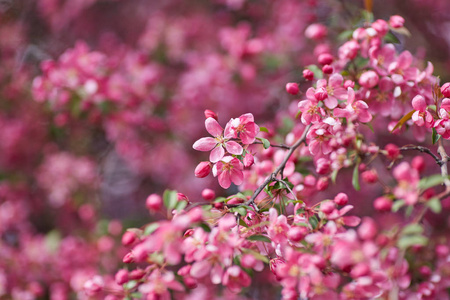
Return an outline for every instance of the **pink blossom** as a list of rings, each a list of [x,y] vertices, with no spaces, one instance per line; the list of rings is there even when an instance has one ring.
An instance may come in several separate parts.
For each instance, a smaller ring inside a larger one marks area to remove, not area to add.
[[[418,173],[415,169],[410,167],[409,163],[405,162],[401,162],[393,171],[393,174],[398,183],[394,190],[394,194],[398,199],[402,199],[407,203],[405,204],[411,205],[415,204],[418,200],[418,192],[417,185],[420,179]]]
[[[256,140],[256,136],[259,132],[259,127],[254,121],[254,116],[250,113],[241,115],[239,118],[231,119],[227,126],[225,131],[229,128],[230,133],[234,135],[235,138],[239,137],[243,144],[247,145],[251,144]],[[243,152],[241,151],[239,155]],[[234,154],[236,153],[231,153]]]
[[[394,15],[390,17],[389,21],[389,25],[393,28],[400,28],[404,26],[404,22],[405,22],[404,18],[398,15]]]
[[[412,116],[412,119],[416,125],[421,126],[425,125],[427,128],[431,128],[433,125],[433,121],[434,121],[433,117],[429,111],[428,113],[427,106],[424,96],[418,95],[413,98],[412,103],[413,108],[416,110]]]
[[[379,76],[374,71],[370,70],[371,71],[367,71],[362,74],[361,75],[359,79],[359,84],[364,87],[369,89],[374,87],[378,84],[379,78]]]
[[[318,80],[317,84],[317,88],[315,94],[317,100],[324,102],[325,106],[331,109],[335,108],[338,103],[338,99],[342,100],[347,98],[347,94],[346,90],[342,87],[343,79],[342,75],[336,73],[331,75],[327,83],[327,79],[322,79]]]
[[[290,82],[292,83],[287,83],[286,86],[286,91],[290,94],[294,95],[298,94],[299,90],[298,84],[296,83],[294,83]]]
[[[450,97],[450,82],[446,82],[446,83],[442,85],[441,89],[441,93],[445,96],[443,97]]]
[[[365,102],[361,100],[355,101],[355,93],[352,88],[348,88],[347,106],[343,109],[338,108],[334,109],[334,117],[344,117],[350,120],[356,119],[360,122],[365,123],[372,121],[372,116],[369,112],[369,107]]]
[[[319,40],[323,38],[327,35],[327,28],[325,25],[317,23],[316,23],[308,26],[305,31],[305,36],[310,39],[317,40]]]
[[[339,58],[342,60],[351,60],[355,59],[360,49],[360,46],[358,42],[354,40],[352,40],[343,44],[339,49]]]
[[[210,154],[210,161],[214,163],[219,161],[224,157],[225,153],[224,146],[228,152],[235,155],[241,155],[243,151],[242,146],[235,142],[228,140],[234,137],[233,133],[229,130],[225,130],[225,136],[223,136],[223,128],[219,124],[214,118],[209,118],[205,120],[205,124],[207,131],[215,138],[208,137],[202,138],[196,141],[193,146],[194,149],[200,151],[208,151],[213,150]]]
[[[440,119],[436,120],[434,124],[434,128],[436,129],[436,132],[446,139],[450,139],[450,99],[445,97],[442,101],[439,111],[439,115]]]
[[[242,173],[243,166],[241,162],[236,158],[229,156],[225,156],[222,160],[217,163],[213,168],[213,173],[215,177],[218,176],[218,180],[221,187],[226,189],[230,187],[231,183],[232,182],[237,185],[243,184],[243,171]]]

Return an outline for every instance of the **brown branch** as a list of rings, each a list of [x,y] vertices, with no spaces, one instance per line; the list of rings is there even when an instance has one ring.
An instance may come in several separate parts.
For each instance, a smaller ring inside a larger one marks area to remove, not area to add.
[[[447,163],[449,159],[449,157],[444,148],[443,145],[442,139],[441,138],[438,142],[438,152],[441,157],[441,160],[442,164],[440,165],[441,169],[441,174],[445,179],[444,178],[444,183],[446,187],[446,191],[449,191],[450,189],[450,181],[448,177],[448,168]]]
[[[270,144],[271,147],[281,148],[284,149],[288,149],[288,151],[291,147],[284,144]],[[263,145],[263,143],[259,141],[256,141],[252,144],[259,144]]]
[[[268,176],[265,180],[255,191],[251,197],[246,203],[245,201],[245,205],[249,205],[254,204],[254,201],[256,198],[269,183],[273,181],[277,177],[279,173],[281,173],[289,159],[297,148],[303,143],[306,143],[306,136],[311,126],[312,125],[308,125],[305,129],[301,137],[290,147],[288,152],[284,158],[281,164],[277,167],[275,171]],[[255,209],[258,210],[257,206],[255,204]]]
[[[400,148],[399,149],[399,150],[404,151],[411,150],[415,150],[419,151],[423,153],[426,153],[433,157],[436,162],[439,166],[441,166],[445,163],[440,158],[429,149],[425,147],[421,146],[409,145],[407,145]]]

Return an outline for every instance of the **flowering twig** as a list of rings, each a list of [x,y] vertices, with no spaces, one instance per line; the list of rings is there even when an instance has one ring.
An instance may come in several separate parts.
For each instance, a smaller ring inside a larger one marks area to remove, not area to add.
[[[289,159],[294,152],[301,144],[306,142],[306,136],[311,126],[312,125],[308,125],[305,129],[301,137],[290,147],[288,152],[284,158],[281,164],[277,167],[275,171],[268,176],[265,180],[255,191],[251,197],[246,203],[245,201],[245,205],[249,205],[254,204],[254,201],[256,198],[267,185],[277,177],[277,176],[284,168]],[[256,206],[255,205],[255,209],[258,210]]]

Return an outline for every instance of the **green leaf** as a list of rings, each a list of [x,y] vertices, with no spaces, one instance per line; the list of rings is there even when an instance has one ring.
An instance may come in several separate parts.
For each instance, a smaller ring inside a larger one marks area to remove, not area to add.
[[[419,189],[421,189],[425,190],[431,187],[444,183],[444,182],[446,178],[439,174],[435,174],[428,177],[423,178],[419,181],[418,186]]]
[[[247,210],[243,207],[239,206],[240,207],[234,207],[229,210],[232,212],[236,212],[242,216],[245,216],[247,214]]]
[[[132,280],[130,281],[126,282],[128,283],[123,284],[123,288],[126,290],[128,290],[132,289],[137,286],[137,282],[136,280]]]
[[[358,162],[355,166],[353,172],[352,180],[352,184],[355,190],[358,191],[360,190],[359,177],[359,159]]]
[[[415,224],[410,224],[404,227],[402,231],[402,234],[405,235],[415,235],[423,233],[424,229],[423,229],[422,225],[414,223]]]
[[[319,223],[319,222],[316,216],[314,215],[310,217],[309,220],[308,220],[311,225],[313,229],[316,229]]]
[[[244,227],[248,228],[248,225],[243,221],[245,220],[239,219],[239,225]]]
[[[398,240],[397,244],[399,248],[404,250],[412,246],[420,245],[423,246],[427,245],[428,241],[429,240],[425,237],[421,235],[408,235],[402,237]]]
[[[394,202],[392,206],[392,212],[396,212],[400,210],[399,209],[405,205],[405,201],[403,200],[398,200]]]
[[[435,213],[438,214],[442,211],[442,205],[439,199],[440,198],[434,197],[429,200],[428,201],[426,205]]]
[[[440,135],[437,133],[435,128],[432,128],[432,141],[433,145],[437,143],[441,136],[442,135]]]
[[[157,223],[152,223],[145,227],[144,231],[144,235],[149,235],[154,232],[158,227],[159,229],[160,224],[156,222]]]
[[[245,239],[252,241],[260,241],[264,242],[271,243],[270,237],[269,239],[267,236],[261,235],[253,235],[248,237]]]
[[[178,200],[177,192],[172,190],[165,190],[164,194],[163,195],[163,201],[166,208],[170,211],[174,209],[177,204]]]
[[[270,262],[268,258],[260,253],[250,249],[244,248],[243,250],[244,252],[252,255],[257,259],[262,261],[267,264]]]
[[[390,43],[396,44],[400,44],[400,41],[391,31],[387,33],[384,38],[385,42]]]
[[[141,294],[143,293],[137,292],[133,292],[135,293],[131,293],[131,296],[134,300],[134,298],[141,299],[143,295]]]
[[[200,223],[198,226],[202,228],[205,232],[211,232],[211,228],[206,224],[204,223]]]
[[[323,74],[321,69],[316,65],[310,65],[306,67],[306,68],[310,70],[314,73],[314,77],[315,79],[319,79],[323,78]]]
[[[178,203],[177,201],[176,207],[175,207],[178,212],[182,210],[186,207],[188,203],[185,201],[179,201]]]
[[[340,170],[337,169],[333,170],[333,171],[331,175],[331,178],[334,185],[336,183],[337,175],[339,171]]]
[[[347,30],[342,32],[338,35],[338,39],[341,41],[345,41],[348,40],[352,37],[353,33],[354,30]]]
[[[391,131],[391,133],[395,131],[398,128],[402,127],[404,123],[410,119],[411,119],[412,115],[414,114],[415,110],[412,110],[400,119]]]
[[[265,127],[261,126],[259,127],[260,131],[264,132],[269,133],[269,130]]]
[[[56,252],[58,249],[60,245],[62,237],[60,232],[56,230],[52,230],[46,234],[45,239],[45,246],[49,252]]]
[[[256,138],[261,141],[264,148],[267,149],[270,147],[270,143],[267,139],[263,138]]]

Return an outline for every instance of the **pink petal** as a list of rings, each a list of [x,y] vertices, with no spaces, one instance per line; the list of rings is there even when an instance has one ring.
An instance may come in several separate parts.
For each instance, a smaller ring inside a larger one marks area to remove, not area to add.
[[[213,149],[217,144],[217,142],[214,138],[208,137],[204,137],[206,138],[202,138],[196,141],[193,146],[194,149],[200,151],[209,151]]]
[[[360,224],[361,220],[359,217],[355,216],[346,216],[342,218],[345,225],[350,226],[352,227],[357,226]]]
[[[205,120],[205,125],[206,129],[212,136],[217,137],[222,135],[223,129],[220,125],[215,119],[210,117]]]
[[[229,188],[231,184],[230,175],[230,173],[228,172],[221,172],[223,173],[219,174],[218,179],[220,186],[225,189]]]
[[[426,102],[424,97],[420,95],[416,95],[412,100],[412,105],[415,110],[420,111],[425,111],[425,110],[427,106]]]
[[[352,104],[353,103],[355,98],[355,93],[354,91],[350,86],[347,91],[348,95],[347,103],[350,104]]]
[[[225,153],[225,151],[221,145],[219,145],[219,146],[212,150],[212,152],[210,154],[210,161],[214,163],[220,161],[223,157]]]
[[[332,96],[328,96],[324,101],[324,102],[327,107],[331,109],[335,108],[338,104],[338,102],[336,98]]]
[[[243,182],[243,172],[240,170],[233,168],[231,171],[231,180],[234,184],[239,185],[241,185]]]
[[[241,155],[243,151],[243,147],[236,142],[232,141],[229,141],[225,143],[226,150],[230,153],[236,155]]]
[[[401,69],[405,69],[409,67],[411,65],[413,58],[410,52],[408,51],[403,51],[399,56],[397,60],[398,62],[398,67]]]
[[[211,267],[212,267],[210,262],[206,260],[202,261],[196,262],[192,265],[190,272],[190,275],[195,278],[201,278],[207,275],[211,269]]]
[[[315,155],[319,153],[320,149],[320,143],[315,139],[309,142],[309,150],[312,155]]]
[[[254,116],[250,113],[246,113],[248,114],[244,114],[239,117],[241,125],[242,124],[246,124],[252,122],[254,122]]]
[[[347,118],[351,116],[349,112],[345,109],[335,108],[333,111],[334,116],[337,117],[342,117]]]
[[[341,86],[343,82],[343,78],[341,74],[335,73],[329,78],[329,85],[334,88],[339,87]]]

